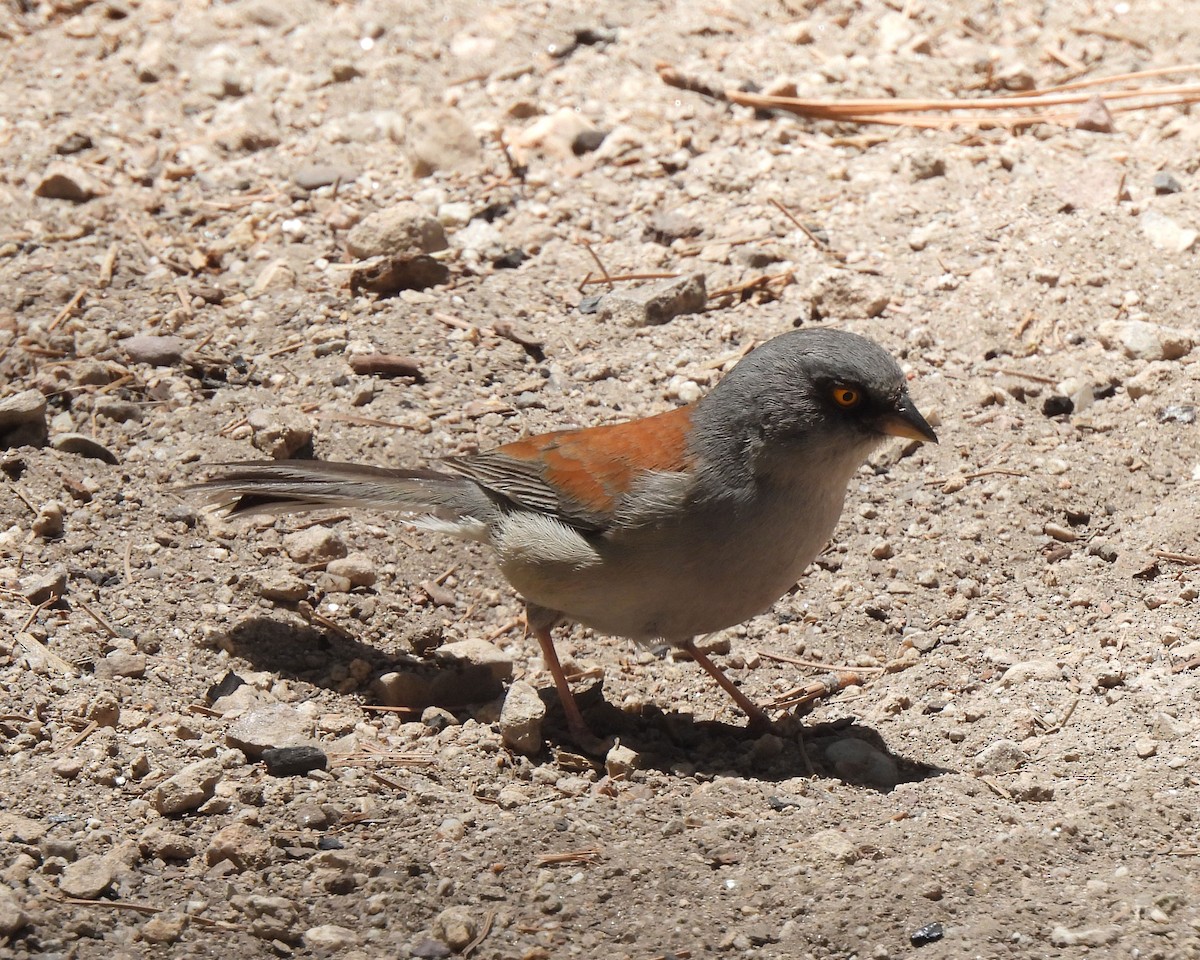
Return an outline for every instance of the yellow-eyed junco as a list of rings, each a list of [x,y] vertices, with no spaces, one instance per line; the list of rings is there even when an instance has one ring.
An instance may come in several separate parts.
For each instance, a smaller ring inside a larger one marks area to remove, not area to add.
[[[827,541],[839,519],[848,482],[873,449],[888,436],[936,442],[936,434],[911,402],[899,364],[876,343],[849,332],[826,328],[792,331],[776,337],[748,354],[709,394],[692,404],[639,420],[531,436],[483,453],[446,459],[446,470],[396,469],[317,461],[273,461],[223,465],[220,474],[196,486],[205,500],[229,505],[229,515],[358,506],[415,513],[412,524],[490,545],[503,573],[526,602],[528,622],[554,680],[571,734],[580,744],[595,744],[572,694],[550,635],[555,624],[574,620],[603,633],[645,641],[661,640],[686,650],[758,726],[770,726],[766,715],[694,643],[695,638],[736,624],[766,610],[792,587]]]

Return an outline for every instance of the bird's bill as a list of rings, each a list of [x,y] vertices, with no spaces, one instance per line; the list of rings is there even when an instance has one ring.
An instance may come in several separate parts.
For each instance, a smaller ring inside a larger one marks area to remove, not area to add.
[[[907,396],[901,398],[895,409],[880,416],[875,422],[879,431],[887,435],[923,442],[939,442],[936,433],[912,403]]]

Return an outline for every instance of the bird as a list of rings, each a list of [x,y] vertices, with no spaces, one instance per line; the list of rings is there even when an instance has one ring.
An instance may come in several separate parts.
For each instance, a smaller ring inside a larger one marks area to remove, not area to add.
[[[696,640],[763,613],[794,586],[835,531],[851,477],[889,436],[936,443],[938,436],[910,399],[905,374],[892,356],[876,342],[839,328],[798,328],[776,336],[749,352],[700,400],[640,419],[531,435],[482,452],[445,458],[438,469],[407,469],[311,460],[255,461],[215,465],[217,472],[192,487],[206,503],[222,506],[228,516],[351,507],[403,512],[409,524],[489,545],[504,576],[525,602],[527,629],[535,636],[559,697],[569,734],[577,745],[598,749],[599,741],[583,718],[557,654],[551,631],[561,623],[580,623],[602,634],[682,648],[736,702],[754,731],[771,730],[771,719],[697,645]]]

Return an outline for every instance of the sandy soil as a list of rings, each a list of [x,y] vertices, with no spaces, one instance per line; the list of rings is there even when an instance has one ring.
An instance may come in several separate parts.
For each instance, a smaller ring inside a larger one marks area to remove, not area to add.
[[[1200,60],[1197,4],[875,2],[553,3],[26,0],[0,10],[0,488],[0,955],[76,957],[954,957],[1200,957],[1200,637],[1197,576],[1200,124],[1186,106],[1116,113],[1111,133],[1046,122],[1016,130],[839,125],[756,111],[662,83],[659,61],[716,90],[750,86],[814,97],[981,96]],[[710,641],[749,695],[766,703],[840,666],[859,680],[760,739],[693,664],[575,629],[561,642],[595,722],[627,748],[602,762],[574,755],[516,600],[482,552],[369,515],[230,523],[202,512],[179,487],[210,463],[291,452],[387,465],[420,464],[545,429],[641,416],[695,397],[757,341],[809,323],[831,323],[877,338],[901,359],[942,444],[884,450],[855,479],[834,543],[776,610]],[[485,702],[382,711],[397,670],[437,684],[439,652],[460,641],[540,691],[551,709],[527,755],[505,745],[499,685]],[[708,306],[649,327],[630,326],[644,281],[581,285],[608,274],[703,274]],[[406,263],[434,285],[400,292],[376,257],[380,215],[432,258]],[[317,746],[328,767],[294,775],[262,759],[264,749]],[[373,351],[415,362],[419,376],[373,374]]]

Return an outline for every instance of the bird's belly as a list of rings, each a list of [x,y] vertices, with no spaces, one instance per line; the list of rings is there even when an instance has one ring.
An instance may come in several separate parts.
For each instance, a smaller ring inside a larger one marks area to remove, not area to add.
[[[590,539],[565,526],[556,536],[553,549],[547,552],[541,539],[534,550],[526,531],[514,528],[496,539],[502,571],[525,599],[604,633],[636,639],[679,641],[732,626],[766,610],[793,586],[830,536],[841,509],[841,497],[830,503],[809,503],[809,510],[799,509],[795,500],[731,518],[727,513],[689,517],[689,522],[668,526],[634,528]]]

